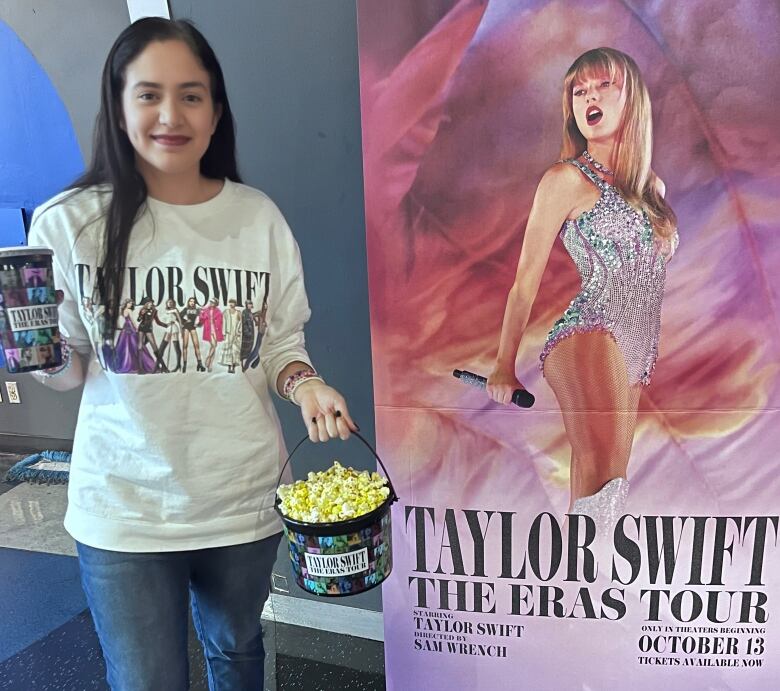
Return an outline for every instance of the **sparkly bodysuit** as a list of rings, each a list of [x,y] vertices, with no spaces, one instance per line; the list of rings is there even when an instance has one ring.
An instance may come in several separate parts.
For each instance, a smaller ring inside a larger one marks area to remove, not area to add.
[[[627,369],[629,385],[649,383],[657,356],[660,325],[660,316],[666,273],[666,262],[676,247],[677,233],[670,242],[659,243],[645,212],[639,213],[624,200],[616,188],[603,180],[587,166],[575,159],[567,159],[567,163],[575,165],[600,189],[601,194],[596,204],[573,220],[566,220],[560,232],[561,238],[581,277],[581,289],[571,302],[561,318],[556,321],[548,335],[540,357],[542,370],[547,356],[560,341],[574,334],[601,331],[611,334],[623,355]]]

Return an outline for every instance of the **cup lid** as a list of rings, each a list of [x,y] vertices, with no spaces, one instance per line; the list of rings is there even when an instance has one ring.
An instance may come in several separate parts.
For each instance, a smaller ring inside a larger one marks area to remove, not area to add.
[[[19,256],[34,255],[53,255],[53,252],[50,248],[38,246],[19,246],[15,247],[8,247],[0,248],[0,259]]]

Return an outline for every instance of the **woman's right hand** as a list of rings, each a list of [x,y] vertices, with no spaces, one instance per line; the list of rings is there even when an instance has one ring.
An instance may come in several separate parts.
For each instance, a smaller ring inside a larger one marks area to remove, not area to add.
[[[486,390],[490,398],[495,401],[502,404],[507,405],[512,402],[512,396],[515,390],[525,388],[518,380],[513,370],[497,367],[490,374],[487,379]]]

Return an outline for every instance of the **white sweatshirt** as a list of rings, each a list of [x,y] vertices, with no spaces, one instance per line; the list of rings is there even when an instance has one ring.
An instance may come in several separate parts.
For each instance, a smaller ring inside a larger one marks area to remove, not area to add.
[[[286,454],[279,424],[269,393],[283,367],[294,361],[310,362],[305,349],[303,326],[310,316],[298,247],[280,211],[264,193],[227,180],[221,192],[207,203],[173,206],[150,198],[131,235],[122,298],[129,298],[112,334],[100,343],[102,313],[95,280],[108,191],[92,188],[71,196],[59,195],[35,212],[28,244],[50,247],[54,252],[54,279],[66,296],[59,309],[61,333],[85,359],[86,379],[75,433],[65,527],[76,540],[93,547],[121,551],[175,551],[239,544],[266,537],[282,529],[273,508],[277,476]],[[211,371],[199,371],[194,345],[197,337],[204,368],[213,341],[216,345]],[[229,299],[236,300],[243,328],[238,341],[235,312],[227,313]],[[175,371],[178,349],[184,350],[186,341],[187,372]],[[250,353],[260,337],[259,366],[251,367]],[[190,297],[194,297],[198,306],[183,312]],[[164,341],[166,346],[159,364],[155,361]],[[142,306],[151,302],[157,309],[156,314]],[[243,364],[228,367],[243,355]]]

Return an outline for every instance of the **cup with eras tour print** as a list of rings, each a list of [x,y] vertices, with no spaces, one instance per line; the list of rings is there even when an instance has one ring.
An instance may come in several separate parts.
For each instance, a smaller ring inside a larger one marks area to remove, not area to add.
[[[0,339],[5,356],[8,373],[26,372],[57,367],[63,363],[58,322],[57,302],[53,280],[52,261],[53,251],[40,247],[0,248]]]

